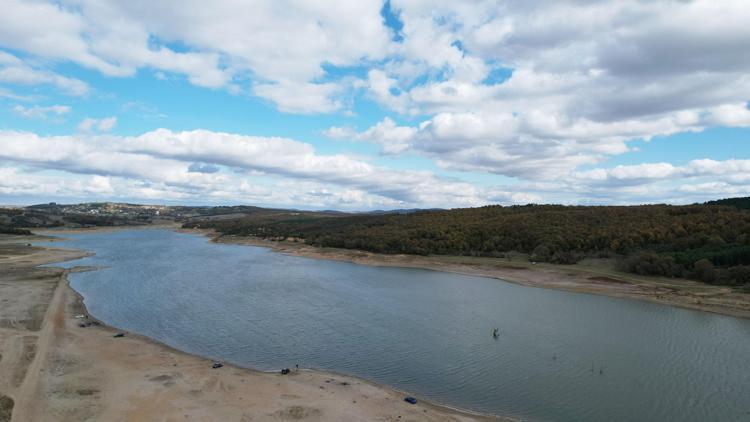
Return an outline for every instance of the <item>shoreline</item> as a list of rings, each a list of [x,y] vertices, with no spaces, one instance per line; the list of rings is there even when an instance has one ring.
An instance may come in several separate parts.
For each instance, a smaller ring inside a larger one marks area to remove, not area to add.
[[[418,394],[405,391],[390,385],[365,378],[333,371],[314,368],[306,368],[300,367],[298,371],[315,374],[322,376],[341,378],[368,384],[376,388],[387,390],[406,396],[416,397],[421,405],[441,411],[454,412],[458,415],[462,415],[480,418],[480,420],[488,420],[510,422],[517,422],[517,420],[502,416],[482,413],[478,411],[456,407],[427,399]],[[185,351],[148,336],[110,325],[92,315],[86,307],[84,297],[71,286],[67,277],[67,273],[74,272],[76,267],[72,267],[64,276],[65,287],[74,295],[76,303],[88,317],[87,319],[99,323],[99,327],[112,333],[121,332],[125,333],[130,337],[168,350],[172,352],[213,362],[218,361],[210,357]],[[264,371],[253,367],[237,365],[226,361],[219,361],[226,367],[249,372],[260,375],[277,375],[280,371]]]
[[[210,368],[212,359],[180,350],[149,337],[110,326],[92,316],[86,308],[83,296],[69,284],[67,274],[77,271],[77,266],[62,270],[58,267],[43,268],[58,271],[58,278],[36,343],[49,342],[51,350],[61,341],[61,337],[75,336],[83,343],[91,343],[101,347],[103,342],[111,343],[112,334],[116,332],[128,333],[119,343],[133,344],[137,349],[154,349],[145,353],[144,357],[151,358],[167,354],[173,360],[188,361],[193,365],[199,364],[201,371],[220,378],[232,371],[234,377],[242,378],[241,383],[252,378],[251,384],[268,383],[264,391],[278,389],[278,383],[291,384],[292,389],[318,392],[335,389],[329,392],[350,403],[328,403],[327,397],[307,397],[302,394],[282,394],[282,399],[275,407],[279,407],[286,397],[291,401],[312,401],[308,406],[289,406],[269,415],[265,405],[243,409],[247,412],[262,412],[262,419],[275,420],[299,419],[310,420],[348,420],[352,418],[400,420],[402,415],[410,420],[483,421],[495,420],[510,421],[514,419],[457,408],[429,400],[417,395],[418,405],[411,405],[403,402],[403,397],[410,394],[394,387],[359,377],[316,369],[301,369],[289,375],[281,375],[277,372],[268,372],[226,363],[223,369],[214,370]],[[16,409],[11,420],[26,420],[40,414],[33,401],[44,401],[45,395],[39,397],[40,389],[45,383],[36,378],[44,378],[45,374],[33,373],[42,372],[50,365],[50,351],[37,348],[37,355],[27,369],[24,392],[11,392],[8,396],[16,399]],[[43,259],[32,260],[35,268],[48,263],[58,263],[90,256],[91,252],[48,246],[33,246],[34,252],[43,254]],[[45,231],[42,236],[36,235],[32,243],[59,241],[59,237],[48,238],[50,233]],[[357,406],[357,400],[348,396],[363,400],[380,400],[378,406]],[[79,323],[80,321],[97,322],[86,328],[68,327],[69,323]],[[45,334],[45,330],[62,330],[50,338]],[[98,358],[97,366],[108,367],[108,361]],[[53,236],[61,236],[72,231],[55,230]],[[0,327],[0,353],[3,353],[3,332]],[[205,415],[216,420],[224,420],[209,412]],[[87,319],[74,319],[77,314],[87,315]],[[0,382],[0,397],[7,393]],[[110,231],[106,229],[83,230],[83,232],[100,231]],[[182,401],[186,397],[175,397],[172,401]],[[55,321],[50,321],[50,314],[55,314]],[[168,388],[174,380],[164,382]],[[123,227],[123,229],[140,229],[137,227]],[[102,420],[109,420],[103,413]],[[95,336],[104,332],[106,336]],[[169,376],[160,374],[157,378]],[[155,408],[155,415],[161,416]],[[6,241],[2,244],[15,243]],[[62,299],[55,300],[59,295]]]
[[[299,370],[287,375],[226,363],[223,369],[211,369],[211,358],[180,350],[152,338],[106,325],[88,313],[83,298],[69,283],[67,274],[82,270],[81,265],[66,269],[38,266],[93,255],[87,251],[59,248],[54,245],[69,233],[110,232],[114,230],[139,230],[143,227],[42,231],[30,238],[15,237],[15,243],[22,253],[14,259],[30,271],[59,271],[54,291],[38,333],[35,352],[39,355],[28,364],[22,387],[9,391],[2,381],[5,362],[0,358],[0,400],[5,395],[16,400],[17,416],[10,420],[59,420],[48,416],[49,409],[61,407],[54,395],[58,360],[86,361],[97,370],[82,380],[79,375],[73,383],[77,392],[97,391],[95,398],[109,402],[97,417],[61,418],[65,420],[108,420],[125,412],[135,417],[126,420],[162,417],[161,406],[145,409],[153,394],[164,397],[161,402],[173,417],[204,414],[210,420],[290,420],[403,420],[438,420],[457,421],[480,420],[518,420],[507,416],[491,415],[450,406],[418,396],[419,402],[415,407],[402,402],[409,393],[368,379],[314,368]],[[649,297],[658,286],[634,287],[638,285],[592,273],[540,266],[535,268],[526,268],[513,263],[467,257],[422,257],[406,255],[382,255],[359,251],[319,248],[303,244],[242,237],[220,236],[209,230],[182,230],[172,225],[147,228],[175,230],[184,233],[205,235],[208,242],[265,247],[281,253],[310,258],[345,261],[363,265],[417,268],[486,277],[522,285],[643,300],[672,305]],[[13,353],[7,353],[9,344],[0,309],[0,355],[13,361]],[[84,328],[75,328],[82,321],[98,321],[101,325]],[[114,382],[90,385],[95,373],[96,378],[112,378]],[[188,404],[196,400],[194,394],[210,396],[198,404]],[[248,407],[247,395],[263,398]],[[112,340],[113,334],[119,331],[127,333],[125,338]],[[92,357],[88,350],[101,350],[102,356]],[[9,236],[0,237],[0,247],[7,245]],[[25,340],[31,336],[21,331],[17,341]],[[723,310],[707,309],[712,312],[737,316]],[[73,319],[78,314],[89,315],[87,320]],[[76,369],[62,377],[72,377],[80,370]],[[0,298],[4,282],[0,270]],[[83,403],[84,410],[95,405]],[[163,384],[155,386],[151,383],[161,380]],[[0,250],[0,264],[5,259]],[[519,278],[513,281],[506,273]],[[38,246],[27,247],[29,241]]]
[[[546,288],[577,293],[583,293],[645,301],[658,304],[746,319],[750,319],[750,294],[737,292],[726,286],[713,286],[686,279],[663,279],[595,269],[540,263],[507,262],[501,259],[452,256],[387,255],[357,250],[318,247],[292,241],[273,241],[255,237],[222,235],[211,230],[191,229],[178,229],[182,233],[202,234],[215,243],[244,245],[268,248],[279,253],[310,258],[349,262],[361,265],[388,267],[415,268],[496,279],[529,287]]]
[[[94,227],[90,228],[40,230],[36,231],[53,236],[68,233],[107,232],[118,230],[164,229],[189,234],[198,234],[208,237],[210,242],[264,247],[279,253],[310,258],[349,262],[361,265],[388,267],[414,268],[489,278],[529,287],[546,288],[576,293],[583,293],[645,301],[658,304],[740,318],[750,319],[750,293],[738,292],[727,286],[714,286],[687,279],[651,277],[575,265],[570,266],[505,260],[500,258],[484,258],[461,256],[441,256],[437,255],[423,256],[400,254],[388,255],[359,250],[318,247],[291,241],[277,241],[247,236],[223,235],[211,229],[182,229],[179,224],[162,224],[149,226]]]
[[[435,255],[423,256],[400,254],[388,255],[359,250],[317,247],[298,242],[269,240],[250,236],[223,235],[211,229],[182,229],[179,224],[162,224],[149,226],[127,226],[66,229],[43,229],[36,232],[54,236],[66,233],[108,232],[119,230],[164,229],[189,234],[198,234],[208,237],[210,242],[264,247],[279,253],[310,258],[349,262],[361,265],[388,267],[414,268],[490,278],[519,285],[645,301],[658,304],[740,318],[750,319],[750,293],[738,292],[727,286],[716,286],[685,279],[652,277],[576,265],[565,266],[552,264],[509,261],[499,258],[485,258],[462,256],[443,256]]]

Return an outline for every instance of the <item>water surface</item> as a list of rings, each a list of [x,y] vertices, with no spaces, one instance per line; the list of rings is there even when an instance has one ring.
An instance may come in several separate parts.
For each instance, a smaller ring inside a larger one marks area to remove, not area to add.
[[[750,420],[750,321],[637,301],[527,287],[491,279],[416,269],[386,268],[289,256],[263,248],[209,243],[205,237],[154,229],[68,235],[62,246],[94,251],[97,255],[63,264],[104,266],[97,271],[70,274],[71,285],[82,294],[90,312],[108,324],[145,335],[182,350],[254,368],[271,370],[298,365],[360,376],[454,406],[526,419],[571,421]],[[491,338],[492,327],[500,328],[500,339]]]

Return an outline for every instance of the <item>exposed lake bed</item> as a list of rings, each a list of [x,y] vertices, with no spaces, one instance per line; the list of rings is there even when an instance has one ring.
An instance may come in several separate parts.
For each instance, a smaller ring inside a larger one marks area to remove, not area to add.
[[[259,369],[275,369],[294,365],[350,374],[416,392],[438,402],[484,412],[538,420],[665,420],[739,419],[745,417],[750,373],[744,360],[750,350],[750,326],[748,321],[634,301],[531,288],[490,279],[414,269],[372,267],[277,254],[265,248],[211,244],[203,237],[160,230],[73,234],[61,246],[83,249],[97,254],[65,265],[91,265],[101,267],[98,271],[70,274],[71,285],[82,294],[91,313],[109,324],[142,334],[185,351]],[[500,335],[496,341],[491,335],[492,327],[499,327]]]

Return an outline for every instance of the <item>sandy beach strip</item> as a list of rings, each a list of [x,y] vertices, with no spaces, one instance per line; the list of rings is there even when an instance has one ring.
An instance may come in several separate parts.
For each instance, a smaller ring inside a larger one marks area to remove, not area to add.
[[[85,256],[82,251],[28,245],[45,238],[2,235],[0,239],[0,381],[0,421],[173,421],[180,420],[225,421],[304,420],[315,421],[450,421],[509,420],[452,409],[421,399],[415,406],[402,401],[406,393],[357,378],[312,370],[293,371],[288,375],[261,372],[229,365],[213,370],[211,360],[181,352],[139,335],[127,333],[121,338],[112,337],[118,331],[91,318],[75,318],[87,313],[80,296],[67,283],[68,270],[38,266]]]

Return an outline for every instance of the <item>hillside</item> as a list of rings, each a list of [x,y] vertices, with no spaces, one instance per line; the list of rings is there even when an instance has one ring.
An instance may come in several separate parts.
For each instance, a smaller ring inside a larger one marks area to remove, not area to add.
[[[706,202],[705,205],[721,205],[732,206],[739,209],[750,209],[750,197],[740,197],[736,198],[730,198],[712,201]]]
[[[697,279],[708,283],[750,288],[750,198],[732,198],[701,204],[681,206],[659,205],[625,206],[568,206],[556,205],[498,206],[445,210],[416,210],[351,214],[332,211],[309,211],[274,209],[246,206],[195,207],[102,203],[63,205],[53,203],[20,208],[0,208],[0,233],[28,234],[27,228],[50,227],[129,226],[169,222],[181,223],[185,227],[211,228],[228,235],[253,236],[268,239],[301,241],[314,246],[362,250],[387,254],[444,255],[500,257],[522,253],[531,261],[559,264],[574,264],[582,259],[606,257],[615,260],[619,270],[638,274]]]
[[[629,207],[536,205],[505,207],[500,206],[382,215],[346,215],[335,218],[324,218],[306,213],[293,216],[253,216],[200,223],[201,227],[213,228],[224,234],[280,239],[296,239],[315,246],[355,249],[388,254],[455,255],[499,257],[512,252],[529,254],[530,260],[563,264],[572,264],[585,257],[610,257],[618,259],[621,270],[640,274],[691,278],[710,283],[739,286],[750,284],[750,211],[732,206],[703,204],[683,206],[651,205]]]

